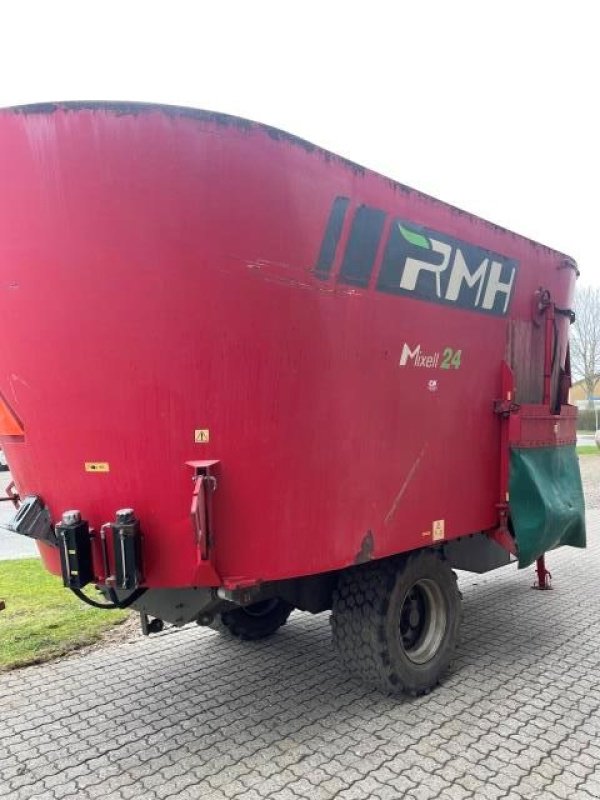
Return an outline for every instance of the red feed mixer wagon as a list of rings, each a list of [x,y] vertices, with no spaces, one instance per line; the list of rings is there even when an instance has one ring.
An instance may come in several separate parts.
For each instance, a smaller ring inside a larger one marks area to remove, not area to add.
[[[294,608],[316,613],[331,609],[334,644],[350,671],[389,692],[423,693],[439,682],[453,654],[462,613],[453,568],[484,572],[517,560],[521,568],[537,561],[540,586],[547,584],[543,553],[560,545],[585,546],[584,508],[575,444],[576,410],[567,403],[570,380],[568,337],[577,267],[571,258],[358,166],[291,135],[247,120],[187,108],[115,103],[63,103],[0,110],[0,440],[15,480],[8,492],[17,509],[9,530],[37,539],[44,564],[83,600],[107,607],[132,607],[140,612],[145,633],[194,621],[249,640],[273,634]]]

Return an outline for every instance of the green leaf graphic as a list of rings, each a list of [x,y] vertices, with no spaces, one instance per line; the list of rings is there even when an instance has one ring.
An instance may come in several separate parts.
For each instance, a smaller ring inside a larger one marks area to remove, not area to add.
[[[426,249],[430,249],[430,242],[424,235],[405,227],[401,223],[397,223],[400,231],[405,239],[412,244]]]

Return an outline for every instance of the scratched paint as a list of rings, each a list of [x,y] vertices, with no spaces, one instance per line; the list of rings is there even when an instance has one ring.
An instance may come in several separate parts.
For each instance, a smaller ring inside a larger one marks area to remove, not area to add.
[[[428,446],[428,443],[425,444],[417,457],[413,463],[390,508],[384,520],[384,525],[389,525],[395,514],[405,493],[417,472]]]

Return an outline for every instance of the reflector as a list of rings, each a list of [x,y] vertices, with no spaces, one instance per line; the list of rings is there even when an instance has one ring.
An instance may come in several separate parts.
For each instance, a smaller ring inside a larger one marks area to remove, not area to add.
[[[23,426],[2,395],[0,393],[0,436],[22,436],[24,432]]]

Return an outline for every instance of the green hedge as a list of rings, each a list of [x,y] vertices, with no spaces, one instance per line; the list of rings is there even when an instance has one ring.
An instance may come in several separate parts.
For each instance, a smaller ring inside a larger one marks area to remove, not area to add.
[[[577,426],[577,430],[584,431],[596,431],[596,420],[595,411],[592,409],[580,409],[578,413]],[[600,408],[598,412],[599,422],[600,420]]]

